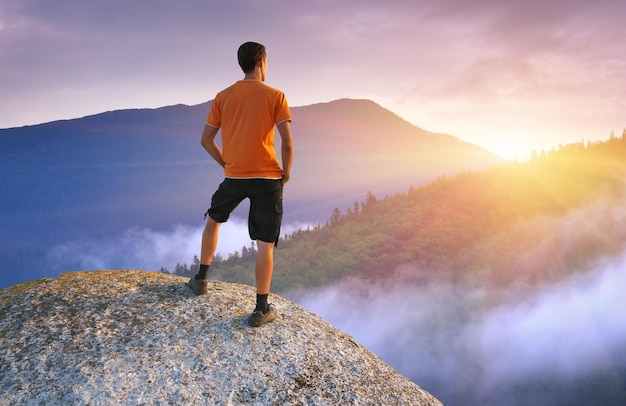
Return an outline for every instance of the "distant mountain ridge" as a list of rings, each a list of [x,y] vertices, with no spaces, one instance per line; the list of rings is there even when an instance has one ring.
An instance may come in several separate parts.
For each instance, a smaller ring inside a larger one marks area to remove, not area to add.
[[[315,194],[307,198],[321,197],[334,200],[341,207],[363,198],[368,189],[380,196],[401,191],[412,185],[425,183],[443,174],[449,175],[468,170],[480,170],[502,163],[502,159],[475,145],[467,143],[449,135],[428,132],[410,123],[388,110],[369,100],[340,99],[327,103],[321,103],[294,109],[293,131],[297,136],[296,152],[299,162],[294,179],[303,179],[294,187],[301,187]],[[327,174],[334,183],[343,178],[348,186],[329,190]],[[336,197],[342,193],[347,196],[342,200]]]
[[[4,263],[0,287],[10,282],[5,273],[30,272],[26,280],[46,273],[38,269],[47,264],[33,258],[44,257],[49,247],[69,240],[109,238],[133,227],[168,229],[174,224],[197,224],[209,205],[210,195],[223,178],[223,172],[200,146],[200,136],[211,101],[194,106],[177,105],[154,109],[117,110],[80,118],[24,127],[0,130],[0,209],[4,214],[0,220],[0,263]],[[430,133],[416,127],[371,101],[343,99],[331,102],[292,108],[296,154],[291,181],[285,191],[285,222],[313,222],[326,220],[334,207],[344,207],[363,197],[370,190],[380,196],[405,190],[411,185],[426,183],[439,175],[482,169],[502,162],[495,155],[478,147],[441,134]]]

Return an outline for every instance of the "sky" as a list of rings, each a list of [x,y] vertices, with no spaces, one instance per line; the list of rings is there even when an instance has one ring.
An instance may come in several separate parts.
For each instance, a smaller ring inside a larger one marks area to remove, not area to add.
[[[344,98],[370,99],[425,130],[450,134],[481,146],[507,158],[526,158],[532,150],[550,149],[573,142],[607,140],[611,131],[620,136],[626,124],[626,63],[626,2],[619,0],[580,1],[576,0],[413,0],[306,0],[235,0],[226,2],[149,0],[92,2],[77,0],[0,0],[0,128],[23,126],[129,108],[153,108],[177,104],[195,105],[213,99],[218,91],[243,77],[236,61],[236,50],[242,42],[255,41],[267,45],[269,70],[266,83],[284,91],[291,106],[301,106]]]

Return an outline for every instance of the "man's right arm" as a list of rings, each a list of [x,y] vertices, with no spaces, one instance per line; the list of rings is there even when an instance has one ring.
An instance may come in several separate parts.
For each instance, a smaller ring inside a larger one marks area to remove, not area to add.
[[[209,154],[220,166],[225,167],[225,163],[222,156],[222,152],[215,140],[215,138],[220,128],[213,127],[209,125],[205,125],[202,135],[201,144],[204,148]]]
[[[289,180],[293,159],[294,151],[294,147],[291,132],[289,119],[277,124],[277,126],[281,139],[281,154],[283,170],[283,178],[282,182],[284,186]]]

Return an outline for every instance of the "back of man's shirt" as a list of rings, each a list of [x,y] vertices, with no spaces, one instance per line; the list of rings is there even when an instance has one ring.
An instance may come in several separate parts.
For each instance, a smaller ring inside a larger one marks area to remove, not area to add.
[[[222,135],[222,156],[226,164],[225,169],[225,176],[231,178],[261,178],[278,179],[282,177],[282,170],[276,156],[274,145],[274,126],[284,121],[291,120],[290,110],[283,92],[256,80],[241,80],[220,92],[216,96],[206,121],[207,125],[221,129]]]

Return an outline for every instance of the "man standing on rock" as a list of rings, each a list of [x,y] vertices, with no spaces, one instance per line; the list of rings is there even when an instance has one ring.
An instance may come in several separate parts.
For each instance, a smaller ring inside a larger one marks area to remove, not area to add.
[[[283,187],[289,180],[293,157],[293,144],[290,125],[291,117],[289,106],[283,92],[264,84],[268,67],[265,47],[259,43],[248,42],[241,45],[238,50],[238,62],[244,73],[244,78],[217,94],[212,104],[202,135],[201,144],[215,161],[224,168],[225,178],[213,195],[202,239],[200,266],[198,274],[190,278],[189,285],[197,296],[208,292],[207,273],[217,246],[219,226],[228,219],[231,212],[246,198],[250,198],[249,233],[252,240],[256,240],[258,249],[255,270],[257,296],[255,309],[248,319],[249,325],[257,327],[276,319],[276,309],[267,302],[273,270],[273,250],[278,241],[282,217],[282,197]],[[277,158],[274,142],[274,125],[278,128],[281,139],[281,152],[282,168]],[[222,137],[222,150],[214,140],[220,128]]]

